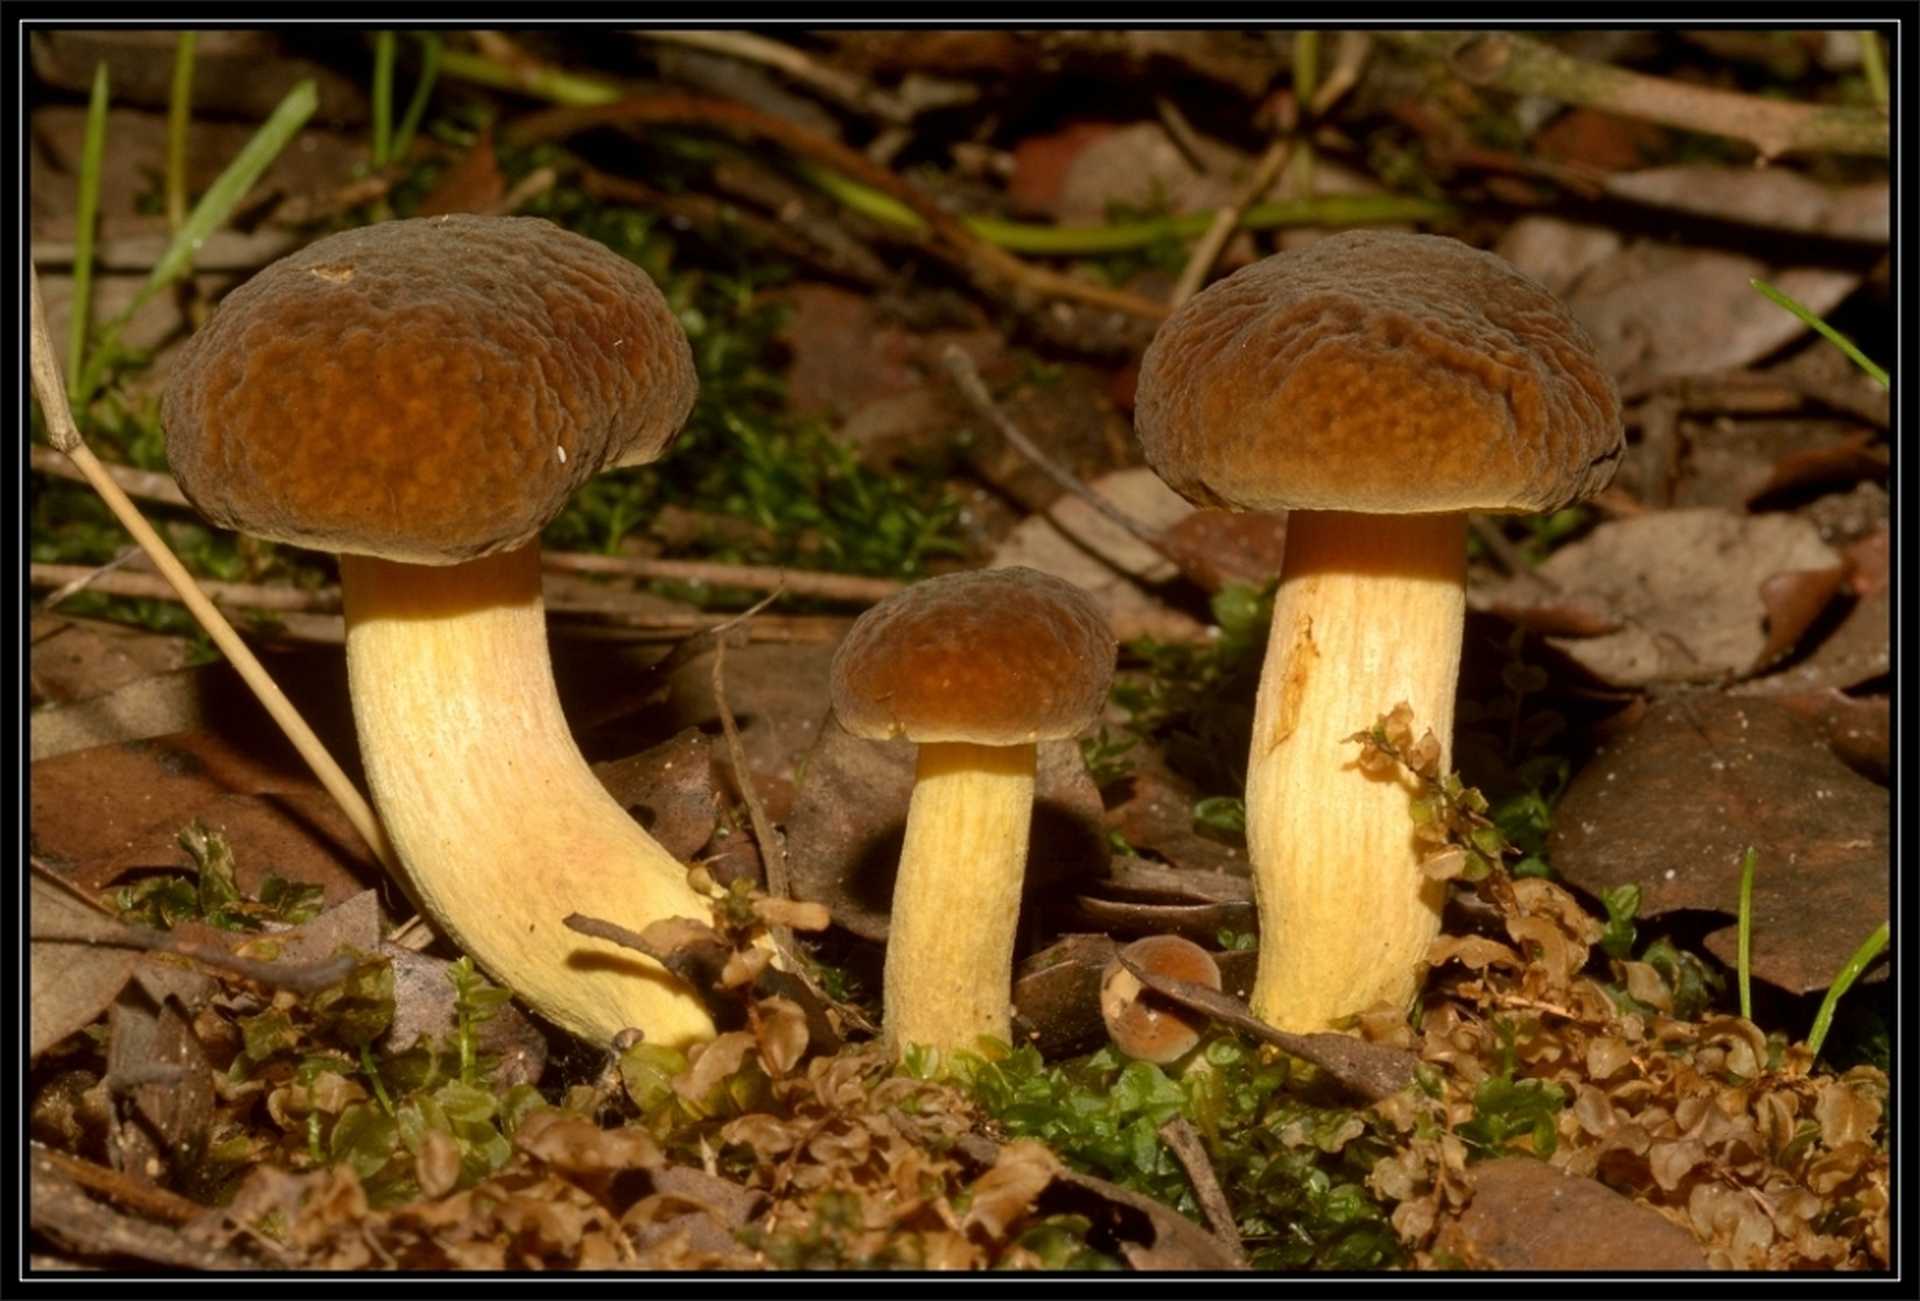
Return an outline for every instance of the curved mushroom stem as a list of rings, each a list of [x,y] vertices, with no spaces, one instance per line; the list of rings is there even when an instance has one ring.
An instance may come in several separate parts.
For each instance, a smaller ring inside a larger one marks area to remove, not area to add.
[[[710,919],[712,906],[687,884],[685,868],[663,850],[601,786],[579,752],[563,717],[551,670],[541,592],[538,543],[518,549],[451,567],[420,566],[350,555],[340,557],[350,691],[371,793],[422,906],[478,964],[543,1015],[569,1031],[603,1044],[627,1026],[643,1029],[648,1042],[678,1047],[713,1037],[714,1026],[700,999],[650,958],[567,930],[562,919],[578,911],[637,930],[668,916]]]
[[[1271,1025],[1294,1032],[1316,1032],[1381,1000],[1406,1004],[1437,931],[1446,887],[1420,873],[1405,781],[1367,776],[1359,769],[1360,746],[1348,740],[1404,700],[1412,709],[1416,732],[1431,727],[1448,765],[1465,608],[1465,515],[1456,513],[1410,516],[1295,511],[1288,515],[1286,555],[1257,702],[1247,784],[1247,835],[1261,934],[1252,1012]]]
[[[884,966],[884,1025],[887,1048],[898,1059],[909,1044],[974,1051],[981,1035],[1010,1041],[1012,960],[1032,816],[1036,747],[1031,743],[999,748],[960,742],[922,742],[903,840]]]

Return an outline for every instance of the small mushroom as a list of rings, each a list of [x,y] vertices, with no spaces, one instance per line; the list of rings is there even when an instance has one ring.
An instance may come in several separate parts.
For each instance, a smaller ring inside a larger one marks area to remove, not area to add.
[[[982,1035],[1009,1041],[1013,950],[1032,814],[1036,742],[1073,737],[1095,721],[1105,703],[1117,653],[1115,640],[1097,606],[1080,588],[1033,569],[1012,567],[942,576],[916,584],[870,608],[852,627],[836,652],[831,671],[832,706],[846,731],[873,741],[901,736],[918,744],[916,776],[905,827],[884,968],[884,1031],[889,1051],[899,1058],[909,1045],[973,1050]]]
[[[711,910],[677,863],[603,790],[572,741],[551,676],[537,535],[579,485],[605,467],[652,461],[669,446],[693,404],[697,385],[689,346],[662,295],[641,270],[602,246],[538,219],[450,216],[373,225],[327,237],[268,267],[230,295],[185,349],[163,401],[169,458],[187,496],[214,523],[276,541],[339,552],[351,698],[372,797],[403,863],[411,896],[484,969],[561,1027],[604,1044],[632,1026],[673,1047],[712,1037],[714,1026],[696,994],[650,959],[564,928],[576,910],[635,929],[672,915],[708,919]]]
[[[1205,1019],[1153,996],[1116,956],[1103,971],[1100,993],[1101,1013],[1111,1039],[1120,1052],[1135,1059],[1163,1065],[1179,1060],[1198,1045],[1205,1026]],[[1199,984],[1217,991],[1222,988],[1222,974],[1212,954],[1192,941],[1170,933],[1137,939],[1120,950],[1120,956],[1153,974]]]
[[[1438,923],[1445,887],[1420,873],[1404,785],[1360,771],[1354,736],[1402,701],[1437,738],[1447,767],[1464,620],[1466,512],[1548,512],[1601,490],[1623,451],[1618,394],[1585,333],[1548,292],[1498,258],[1448,238],[1357,230],[1259,261],[1197,294],[1162,325],[1141,361],[1135,421],[1148,460],[1167,483],[1196,504],[1288,513],[1285,558],[1259,692],[1247,775],[1247,836],[1262,935],[1252,1009],[1263,1021],[1290,1031],[1321,1031],[1378,1002],[1407,1003]]]

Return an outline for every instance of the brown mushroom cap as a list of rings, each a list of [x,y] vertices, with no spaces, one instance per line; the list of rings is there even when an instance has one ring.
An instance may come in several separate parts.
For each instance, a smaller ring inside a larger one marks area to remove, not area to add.
[[[917,583],[870,608],[849,630],[831,664],[831,694],[836,715],[849,733],[868,739],[906,738],[915,742],[959,741],[987,745],[1010,745],[1075,736],[1097,718],[1105,703],[1117,653],[1116,640],[1099,608],[1080,587],[1023,566],[949,574]]]
[[[1153,1002],[1144,997],[1144,986],[1115,958],[1103,972],[1100,999],[1102,1016],[1114,1045],[1127,1056],[1158,1064],[1173,1062],[1190,1051],[1199,1041],[1204,1023],[1169,1004]],[[1223,982],[1216,960],[1204,948],[1182,937],[1170,934],[1149,936],[1132,942],[1120,951],[1129,961],[1153,973],[1219,990]]]
[[[422,564],[456,563],[514,547],[532,539],[582,483],[608,465],[650,462],[668,447],[692,406],[697,386],[689,345],[660,292],[643,271],[603,246],[540,219],[454,215],[383,223],[329,236],[269,266],[227,297],[186,349],[162,405],[170,461],[187,497],[215,523],[274,540]]]
[[[1196,503],[1254,510],[1301,509],[1407,514],[1446,511],[1546,512],[1601,490],[1611,478],[1624,446],[1618,394],[1585,333],[1548,291],[1497,257],[1444,237],[1354,230],[1254,263],[1194,296],[1161,326],[1142,359],[1134,418],[1148,461],[1168,484]]]

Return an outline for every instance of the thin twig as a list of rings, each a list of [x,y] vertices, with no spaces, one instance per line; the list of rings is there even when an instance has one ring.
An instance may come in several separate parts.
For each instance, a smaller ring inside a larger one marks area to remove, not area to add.
[[[642,39],[682,45],[769,66],[822,93],[842,105],[893,123],[904,124],[912,121],[912,110],[898,99],[854,77],[820,63],[798,48],[746,32],[706,30],[647,30],[633,31],[632,35]]]
[[[949,344],[942,354],[942,360],[960,391],[981,414],[988,418],[1010,443],[1066,492],[1083,500],[1102,516],[1177,566],[1179,558],[1170,551],[1160,534],[1144,525],[1095,492],[1076,476],[1045,453],[1005,414],[993,399],[972,360],[960,346]]]
[[[276,722],[388,872],[398,877],[398,861],[374,812],[252,652],[122,490],[104,471],[81,437],[70,408],[48,333],[36,269],[31,275],[32,338],[31,363],[33,387],[40,400],[51,444],[71,459],[120,522],[134,538]]]
[[[91,586],[105,576],[142,554],[137,547],[129,546],[124,548],[110,561],[102,565],[90,567],[86,566],[62,567],[80,569],[82,572],[50,593],[40,604],[41,611],[49,611],[73,595]]]
[[[142,1182],[120,1172],[36,1142],[32,1146],[33,1157],[45,1162],[87,1191],[99,1194],[142,1215],[174,1224],[187,1224],[208,1209],[201,1204],[153,1184]]]
[[[35,563],[30,566],[30,583],[34,588],[72,587],[85,578],[90,589],[104,595],[180,601],[177,590],[168,580],[149,572],[108,572],[102,567]],[[212,580],[194,580],[208,599],[229,606],[269,611],[333,612],[340,608],[339,588],[331,586],[309,590],[286,585],[247,584]]]
[[[1157,1132],[1173,1151],[1187,1173],[1201,1208],[1215,1234],[1228,1246],[1238,1265],[1244,1268],[1249,1264],[1232,1211],[1198,1133],[1184,1115],[1177,1115],[1159,1127]]]
[[[1324,119],[1331,108],[1335,106],[1358,81],[1372,48],[1371,36],[1363,31],[1340,31],[1334,49],[1334,62],[1323,82],[1311,97],[1307,115],[1312,119]]]
[[[609,573],[637,577],[763,590],[776,589],[789,594],[866,603],[879,602],[906,586],[899,580],[765,566],[555,552],[543,554],[542,561],[546,568],[570,572]]]
[[[1068,298],[1147,320],[1163,319],[1166,307],[1140,295],[1102,286],[1027,263],[978,236],[920,187],[906,181],[858,151],[820,133],[730,101],[686,95],[640,95],[598,105],[561,107],[537,112],[515,123],[510,136],[516,145],[564,137],[593,126],[616,125],[682,124],[735,130],[774,141],[799,156],[821,163],[906,205],[935,234],[934,249],[980,277],[1000,280],[1035,296]]]
[[[1169,306],[1177,309],[1197,292],[1247,209],[1271,188],[1284,170],[1293,153],[1294,141],[1290,135],[1283,135],[1267,148],[1244,185],[1235,194],[1230,202],[1217,210],[1207,231],[1195,245],[1169,298]]]
[[[764,868],[768,895],[785,901],[792,897],[784,848],[772,826],[757,795],[734,717],[725,692],[724,663],[727,640],[725,633],[732,624],[716,631],[711,683],[737,788],[746,804]],[[790,970],[799,970],[792,929],[783,923],[775,923],[768,926],[776,947]],[[737,618],[735,623],[744,624],[780,594],[776,592]]]
[[[1178,106],[1170,97],[1162,94],[1154,97],[1156,113],[1169,139],[1194,171],[1204,175],[1218,170],[1221,157],[1225,151],[1218,145],[1205,139],[1192,125]]]
[[[511,214],[540,195],[552,189],[558,180],[558,173],[553,167],[540,167],[529,173],[499,200],[488,208],[488,215],[506,215]]]
[[[1787,153],[1833,153],[1887,157],[1890,147],[1888,118],[1874,110],[1787,102],[1710,88],[1624,70],[1566,55],[1542,42],[1499,31],[1424,30],[1380,33],[1383,38],[1409,53],[1436,61],[1468,83],[1590,107],[1630,117],[1747,141],[1765,160]]]
[[[759,590],[782,588],[794,595],[867,603],[880,601],[905,586],[900,580],[770,566],[543,551],[542,567],[563,572],[601,573]],[[100,468],[130,496],[174,506],[189,505],[175,480],[167,474],[101,461]],[[337,610],[338,594],[332,589],[317,589],[306,598],[264,595],[274,589],[258,588],[259,600],[231,589],[219,598],[231,604],[267,609]],[[30,465],[34,471],[86,483],[86,474],[53,449],[36,445],[30,449]],[[149,595],[154,593],[128,590],[124,595]]]
[[[31,1185],[26,1199],[31,1227],[67,1250],[91,1258],[131,1258],[182,1269],[205,1271],[258,1269],[260,1260],[204,1245],[179,1232],[177,1228],[122,1214],[90,1197],[47,1158],[47,1149],[36,1148],[30,1170]]]
[[[642,954],[664,964],[665,950],[647,940],[638,932],[608,920],[573,912],[563,919],[563,925],[577,933],[606,941]]]
[[[119,933],[99,936],[66,935],[36,931],[32,936],[36,942],[73,943],[108,948],[125,948],[177,956],[249,980],[299,993],[312,993],[338,984],[353,972],[354,960],[345,954],[314,963],[290,964],[243,958],[208,944],[179,939],[168,933],[126,926]]]
[[[190,505],[174,479],[165,473],[142,470],[114,462],[98,462],[102,471],[130,496],[173,506]],[[77,482],[89,482],[86,474],[55,449],[34,444],[30,448],[30,468],[34,471]]]

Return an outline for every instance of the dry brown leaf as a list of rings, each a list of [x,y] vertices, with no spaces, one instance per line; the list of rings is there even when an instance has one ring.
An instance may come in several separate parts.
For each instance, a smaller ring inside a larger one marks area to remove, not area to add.
[[[1615,632],[1580,639],[1550,638],[1550,644],[1602,680],[1615,686],[1638,687],[1659,683],[1718,680],[1750,673],[1766,647],[1766,609],[1760,590],[1768,578],[1789,571],[1836,569],[1842,562],[1811,524],[1792,516],[1747,516],[1711,508],[1654,512],[1602,524],[1590,534],[1559,549],[1538,570],[1567,591],[1585,594],[1617,614],[1622,625]]]
[[[661,1164],[662,1157],[657,1144],[647,1132],[631,1126],[604,1130],[589,1118],[555,1108],[534,1111],[521,1122],[514,1135],[514,1145],[566,1174],[597,1174],[630,1169],[651,1169]]]
[[[990,1239],[997,1240],[1005,1236],[1008,1226],[1028,1213],[1041,1192],[1051,1183],[1060,1166],[1059,1161],[1045,1145],[1033,1139],[1020,1139],[1002,1147],[993,1166],[970,1186],[971,1201],[962,1221],[962,1228],[983,1227]]]
[[[1747,846],[1758,850],[1753,899],[1752,972],[1795,993],[1822,989],[1878,919],[1886,917],[1889,862],[1887,791],[1861,778],[1836,759],[1817,733],[1794,715],[1762,699],[1696,694],[1654,705],[1631,731],[1610,743],[1573,780],[1557,809],[1548,849],[1562,877],[1596,897],[1625,884],[1640,886],[1642,919],[1686,908],[1726,913],[1729,925],[1708,935],[1706,945],[1725,962],[1733,962],[1740,863]]]
[[[1604,185],[1610,195],[1655,207],[1809,235],[1884,245],[1890,234],[1889,186],[1885,181],[1844,187],[1820,184],[1787,167],[1732,167],[1712,165],[1680,165],[1609,176]]]
[[[1570,1177],[1535,1158],[1508,1157],[1486,1161],[1473,1168],[1473,1200],[1465,1213],[1451,1223],[1437,1244],[1476,1269],[1525,1271],[1616,1270],[1623,1268],[1661,1272],[1706,1269],[1705,1254],[1693,1239],[1650,1208],[1639,1205],[1591,1179]]]

